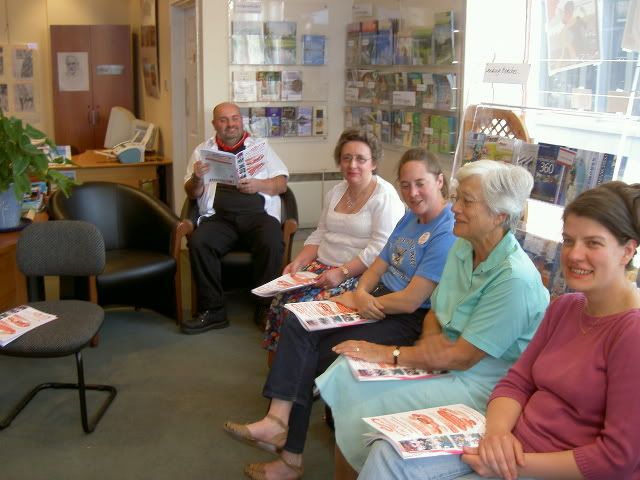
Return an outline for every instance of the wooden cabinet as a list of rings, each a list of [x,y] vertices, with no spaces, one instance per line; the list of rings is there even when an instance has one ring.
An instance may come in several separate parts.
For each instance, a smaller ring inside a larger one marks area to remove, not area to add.
[[[129,25],[52,25],[50,29],[51,39],[55,142],[61,145],[71,145],[74,153],[80,153],[88,149],[103,148],[111,106],[121,106],[132,111],[134,107],[131,33]]]

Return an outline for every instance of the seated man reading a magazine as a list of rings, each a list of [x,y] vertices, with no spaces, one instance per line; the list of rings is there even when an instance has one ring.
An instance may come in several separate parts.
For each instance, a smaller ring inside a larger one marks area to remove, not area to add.
[[[410,345],[419,337],[424,317],[430,306],[431,293],[439,281],[448,251],[455,241],[451,208],[447,201],[448,189],[446,180],[434,155],[421,149],[411,149],[402,156],[398,169],[401,194],[410,209],[397,225],[379,256],[362,275],[355,295],[348,295],[362,315],[379,321],[368,324],[308,332],[291,314],[284,321],[277,354],[262,394],[272,400],[268,414],[259,421],[246,425],[228,422],[224,428],[231,436],[260,448],[280,454],[280,458],[272,462],[247,465],[245,472],[250,478],[299,478],[302,474],[302,455],[311,412],[314,379],[337,357],[331,348],[346,339],[359,339],[383,342],[389,345]]]
[[[360,341],[344,341],[333,349],[338,353],[369,361],[389,360],[395,355],[399,364],[431,370],[449,370],[448,374],[424,380],[361,382],[355,380],[345,359],[339,359],[316,380],[323,399],[332,408],[336,438],[336,478],[355,478],[355,470],[361,470],[368,452],[361,439],[367,427],[361,418],[436,406],[461,403],[483,412],[492,388],[524,350],[539,325],[549,300],[549,294],[543,285],[539,273],[512,233],[518,222],[533,185],[533,177],[523,168],[488,159],[465,164],[456,172],[457,190],[452,209],[455,216],[454,232],[459,238],[449,253],[440,283],[431,296],[432,306],[424,321],[421,338],[412,347],[397,347]]]

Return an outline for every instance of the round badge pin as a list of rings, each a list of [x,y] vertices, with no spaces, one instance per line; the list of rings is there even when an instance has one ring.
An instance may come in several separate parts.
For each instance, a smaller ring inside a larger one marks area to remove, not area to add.
[[[426,232],[420,236],[418,240],[418,244],[422,245],[427,242],[430,237],[430,232]]]

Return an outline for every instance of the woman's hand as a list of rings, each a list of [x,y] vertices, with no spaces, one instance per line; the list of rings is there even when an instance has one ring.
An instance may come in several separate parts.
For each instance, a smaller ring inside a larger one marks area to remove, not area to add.
[[[481,439],[478,449],[479,455],[484,465],[488,466],[501,477],[508,480],[514,480],[518,478],[518,466],[523,467],[525,463],[524,458],[524,453],[520,441],[510,432],[504,433],[488,433]]]
[[[493,477],[500,477],[500,475],[494,471],[483,462],[479,454],[477,447],[464,447],[464,453],[461,457],[461,460],[472,468],[474,472],[482,477],[488,478]]]
[[[331,349],[336,353],[345,355],[357,359],[372,362],[385,362],[389,363],[393,361],[393,356],[392,354],[394,347],[376,344],[364,341],[349,340],[339,343]]]
[[[316,280],[315,285],[320,288],[327,289],[336,287],[346,280],[345,274],[338,268],[332,268],[322,273]]]
[[[356,291],[354,296],[356,309],[363,318],[379,320],[384,319],[385,315],[383,311],[384,307],[380,301],[369,293],[363,290]]]
[[[340,295],[327,299],[336,303],[339,303],[344,306],[355,310],[357,309],[355,300],[354,291],[347,291]]]

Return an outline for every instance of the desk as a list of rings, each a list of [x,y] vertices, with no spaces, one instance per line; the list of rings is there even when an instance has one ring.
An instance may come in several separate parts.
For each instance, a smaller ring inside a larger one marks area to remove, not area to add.
[[[27,294],[26,279],[18,269],[16,257],[16,245],[21,232],[17,231],[14,232],[0,233],[0,312],[27,302]],[[46,213],[40,213],[36,215],[35,221],[46,221],[48,217]]]
[[[171,169],[172,161],[156,155],[145,155],[145,162],[126,164],[118,162],[114,157],[110,157],[100,154],[93,150],[88,150],[83,153],[72,157],[73,165],[61,165],[52,168],[65,171],[75,171],[75,178],[78,182],[97,181],[102,181],[125,184],[137,188],[142,188],[143,184],[150,182],[153,186],[154,194],[164,202],[168,204],[168,198],[171,191]]]

